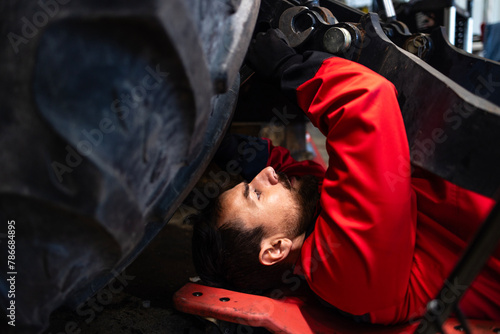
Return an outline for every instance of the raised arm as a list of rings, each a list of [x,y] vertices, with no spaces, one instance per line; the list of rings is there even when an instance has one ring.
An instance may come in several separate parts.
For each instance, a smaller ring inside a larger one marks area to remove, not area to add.
[[[323,211],[318,220],[313,234],[307,240],[302,253],[303,263],[307,264],[309,258],[320,257],[322,264],[315,267],[312,262],[303,268],[313,289],[321,296],[326,296],[331,304],[347,312],[358,315],[401,304],[404,299],[408,289],[416,235],[416,206],[412,197],[409,171],[401,169],[401,161],[407,161],[409,167],[409,151],[405,131],[394,88],[391,83],[360,65],[338,58],[331,58],[324,61],[315,76],[297,88],[297,101],[315,125],[326,135],[329,165],[323,185],[321,204]]]
[[[401,162],[409,164],[409,148],[394,86],[382,77],[361,65],[323,53],[311,52],[300,55],[290,53],[273,72],[274,79],[279,76],[283,91],[301,107],[313,123],[327,138],[327,149],[329,156],[329,164],[323,184],[321,199],[322,212],[316,223],[314,231],[306,240],[302,249],[302,268],[311,287],[320,297],[341,310],[354,315],[369,314],[374,311],[401,305],[408,291],[416,234],[416,217],[414,197],[411,190],[409,170],[401,169]]]

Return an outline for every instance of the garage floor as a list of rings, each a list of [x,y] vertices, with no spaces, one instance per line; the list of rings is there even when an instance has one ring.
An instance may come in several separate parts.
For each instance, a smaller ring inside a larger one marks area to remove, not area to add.
[[[124,289],[112,289],[107,286],[77,310],[63,307],[53,312],[50,321],[50,327],[43,333],[47,334],[72,333],[90,334],[105,333],[136,334],[140,333],[149,334],[163,333],[186,334],[205,333],[209,332],[218,333],[213,326],[207,326],[207,322],[190,315],[184,314],[175,310],[172,304],[172,297],[175,292],[196,275],[191,260],[191,238],[192,228],[184,219],[188,210],[179,210],[165,227],[138,258],[127,268],[121,276],[120,282]],[[307,125],[307,129],[325,160],[324,138],[313,126]]]

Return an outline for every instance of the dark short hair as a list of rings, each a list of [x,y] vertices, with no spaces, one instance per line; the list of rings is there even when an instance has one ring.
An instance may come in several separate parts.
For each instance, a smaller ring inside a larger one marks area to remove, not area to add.
[[[283,261],[273,265],[264,265],[259,262],[260,245],[265,234],[262,225],[251,229],[245,228],[242,221],[230,221],[217,228],[217,223],[220,217],[221,205],[219,197],[201,213],[191,218],[193,223],[192,249],[193,261],[196,271],[204,283],[214,286],[248,292],[258,292],[279,285],[282,281],[283,272],[292,266]]]

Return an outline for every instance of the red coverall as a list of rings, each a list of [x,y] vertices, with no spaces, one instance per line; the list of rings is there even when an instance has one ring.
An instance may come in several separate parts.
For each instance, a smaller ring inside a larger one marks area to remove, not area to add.
[[[285,149],[269,145],[269,158],[267,164],[290,175],[312,174],[323,177],[320,201],[321,210],[313,231],[305,240],[296,269],[304,275],[313,291],[324,300],[340,310],[356,316],[362,315],[373,323],[389,324],[415,319],[424,313],[427,302],[436,296],[474,232],[485,218],[494,204],[492,200],[456,186],[440,178],[421,171],[410,173],[409,148],[395,88],[389,81],[361,65],[339,58],[330,58],[319,61],[316,70],[296,68],[294,76],[296,101],[316,127],[327,137],[328,167],[326,171],[314,163],[294,161]],[[500,319],[500,248],[467,292],[460,304],[465,315],[471,318],[487,318]],[[446,298],[452,298],[464,287],[451,283]]]

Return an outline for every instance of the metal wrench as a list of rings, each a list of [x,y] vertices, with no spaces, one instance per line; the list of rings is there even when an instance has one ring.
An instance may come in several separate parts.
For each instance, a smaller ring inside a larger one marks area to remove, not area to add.
[[[327,8],[314,6],[310,8],[305,6],[296,6],[289,8],[282,13],[279,20],[279,28],[285,35],[291,47],[297,47],[304,43],[315,31],[321,28],[329,27],[338,22],[332,13]]]

